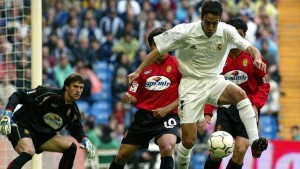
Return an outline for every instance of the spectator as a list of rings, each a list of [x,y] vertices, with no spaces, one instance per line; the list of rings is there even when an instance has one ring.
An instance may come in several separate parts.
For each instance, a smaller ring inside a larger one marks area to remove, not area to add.
[[[54,73],[54,79],[58,85],[59,88],[63,87],[63,84],[66,77],[67,77],[74,72],[73,68],[72,67],[68,57],[65,53],[61,53],[58,64],[55,66],[53,71]]]
[[[102,135],[100,137],[100,143],[96,148],[100,151],[104,149],[118,149],[120,145],[118,141],[114,138],[112,138],[111,132],[112,134],[112,129],[108,126],[104,125],[101,127]],[[114,160],[114,156],[106,156],[103,155],[99,156],[100,163],[109,163]]]
[[[100,21],[99,26],[101,30],[102,30],[104,35],[108,35],[106,34],[111,33],[118,39],[122,37],[124,29],[124,24],[123,20],[119,17],[117,15],[116,9],[114,8],[112,8],[108,10],[108,15],[103,17]]]
[[[1,80],[0,87],[1,90],[0,95],[0,99],[4,106],[5,105],[6,105],[8,101],[8,97],[14,92],[17,90],[16,86],[11,83],[9,77],[7,73]]]
[[[298,126],[297,125],[293,125],[291,128],[291,130],[292,140],[299,141],[300,141],[300,131]]]
[[[118,53],[123,53],[128,56],[129,62],[130,63],[132,63],[135,55],[138,50],[139,46],[137,39],[129,32],[125,32],[124,36],[117,42],[114,45],[112,49],[113,52]]]

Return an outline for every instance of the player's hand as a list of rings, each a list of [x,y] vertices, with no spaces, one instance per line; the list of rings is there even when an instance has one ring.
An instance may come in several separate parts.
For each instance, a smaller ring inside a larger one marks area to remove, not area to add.
[[[260,57],[259,59],[255,59],[253,63],[255,66],[256,67],[261,70],[265,72],[266,72],[266,65],[261,59]]]
[[[139,73],[135,72],[132,73],[128,75],[127,76],[129,84],[130,83],[134,82],[133,81],[139,77]]]
[[[164,117],[168,114],[169,110],[166,109],[168,108],[159,108],[152,110],[153,114],[154,117],[159,119]]]
[[[122,100],[126,103],[131,104],[135,104],[137,101],[137,99],[129,93],[127,92],[125,92],[122,98]]]
[[[12,112],[10,111],[5,111],[2,118],[0,122],[0,133],[3,135],[7,135],[11,133],[11,127],[17,127],[17,124],[11,119],[12,117]]]
[[[92,159],[95,158],[95,148],[92,144],[89,139],[85,137],[85,138],[82,139],[80,147],[81,148],[86,150],[88,157],[88,158]]]
[[[205,131],[206,124],[210,124],[211,120],[211,116],[207,115],[205,115],[205,117],[203,121],[199,122],[200,131],[203,132]]]

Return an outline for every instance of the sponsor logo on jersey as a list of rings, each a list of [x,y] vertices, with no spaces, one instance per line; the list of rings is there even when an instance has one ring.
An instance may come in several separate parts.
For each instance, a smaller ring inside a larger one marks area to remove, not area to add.
[[[243,83],[247,81],[248,80],[248,76],[245,72],[238,70],[234,70],[230,71],[225,74],[224,75],[225,79],[228,80],[229,80],[238,85]]]
[[[135,93],[137,91],[139,84],[136,82],[132,82],[130,87],[129,90],[130,91]]]
[[[149,71],[145,71],[144,74],[146,75],[151,73],[153,71],[151,70],[147,70]]]
[[[171,84],[171,82],[167,77],[163,76],[153,76],[149,77],[146,81],[145,86],[146,89],[155,91],[159,91],[167,89]]]
[[[62,118],[58,115],[54,113],[48,112],[50,113],[45,114],[43,117],[44,122],[54,129],[58,129],[62,127],[63,123],[63,122]]]
[[[248,60],[246,59],[244,59],[243,62],[242,62],[244,67],[247,67],[248,65]]]
[[[172,66],[167,66],[166,71],[166,72],[170,72],[172,70]]]

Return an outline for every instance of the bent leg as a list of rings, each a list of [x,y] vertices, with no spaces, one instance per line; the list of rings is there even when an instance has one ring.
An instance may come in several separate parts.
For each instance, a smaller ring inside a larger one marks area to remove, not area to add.
[[[77,148],[76,144],[70,141],[65,137],[58,135],[56,135],[42,145],[40,148],[43,151],[58,152],[62,152],[63,154],[59,164],[59,169],[72,169],[74,160],[76,155]]]
[[[12,161],[10,163],[8,167],[8,169],[21,169],[27,162],[31,160],[33,155],[35,154],[35,150],[34,146],[33,141],[29,132],[29,131],[21,127],[17,127],[19,128],[14,128],[11,133],[11,134],[8,135],[8,137],[14,147],[15,151],[20,155],[17,157]]]
[[[258,137],[258,132],[256,120],[256,116],[255,112],[252,107],[252,103],[250,101],[247,97],[245,91],[243,91],[240,87],[235,84],[232,83],[225,88],[220,97],[218,100],[218,104],[227,104],[236,105],[237,109],[238,109],[241,120],[243,123],[246,129],[249,139],[251,145],[255,140],[256,140],[260,137]]]

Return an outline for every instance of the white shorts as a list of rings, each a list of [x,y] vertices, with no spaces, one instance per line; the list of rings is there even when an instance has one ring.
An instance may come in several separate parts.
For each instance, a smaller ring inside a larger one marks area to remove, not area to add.
[[[179,97],[180,101],[178,110],[181,124],[188,123],[193,123],[199,121],[204,121],[204,109],[207,102],[217,107],[217,102],[219,98],[225,89],[229,85],[233,83],[229,80],[225,80],[223,75],[219,75],[219,76],[211,78],[198,79],[186,78],[182,78],[179,87]]]

